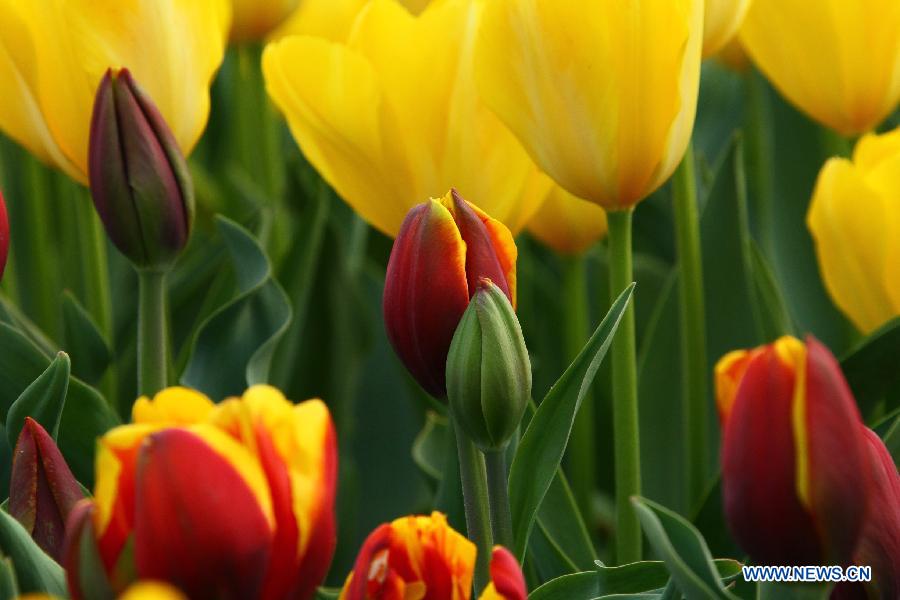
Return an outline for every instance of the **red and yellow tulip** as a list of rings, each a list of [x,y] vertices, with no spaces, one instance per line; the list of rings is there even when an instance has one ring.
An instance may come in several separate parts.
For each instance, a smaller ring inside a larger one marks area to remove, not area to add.
[[[70,550],[66,557],[71,589],[80,590],[78,542],[87,523],[113,589],[122,590],[134,577],[168,582],[192,598],[311,598],[328,570],[335,544],[334,502],[337,460],[335,435],[329,411],[319,399],[293,405],[272,387],[254,386],[240,398],[231,398],[217,405],[201,394],[180,387],[163,390],[154,399],[142,398],[133,407],[133,424],[110,430],[99,442],[94,503],[69,520]]]
[[[516,262],[517,250],[510,231],[452,190],[439,200],[433,199],[410,209],[395,241],[387,269],[383,301],[384,317],[389,339],[407,368],[425,390],[437,398],[446,396],[446,365],[449,348],[458,324],[482,278],[488,278],[504,292],[515,307],[516,293]]]
[[[792,337],[783,337],[771,345],[728,353],[716,366],[717,398],[722,424],[722,473],[725,515],[736,539],[756,563],[778,565],[847,564],[852,557],[861,533],[867,508],[869,484],[869,462],[859,412],[834,356],[820,343],[810,336],[805,344]]]
[[[407,600],[413,598],[420,600],[470,600],[476,553],[474,544],[450,527],[444,514],[435,512],[428,516],[407,516],[379,526],[368,536],[359,553],[352,572],[348,577],[339,600]],[[520,567],[510,552],[499,546],[494,548],[491,563],[491,583],[480,596],[480,600],[525,600],[527,593]]]

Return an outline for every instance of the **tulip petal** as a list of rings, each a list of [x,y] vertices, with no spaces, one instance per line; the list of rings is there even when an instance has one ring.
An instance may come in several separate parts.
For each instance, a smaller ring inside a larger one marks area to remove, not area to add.
[[[575,197],[557,185],[552,185],[541,207],[528,224],[528,230],[536,238],[559,253],[578,256],[607,235],[607,221],[605,211],[597,205]]]
[[[247,463],[241,464],[240,447],[224,434],[211,429],[198,434],[178,429],[167,429],[149,436],[141,449],[137,466],[135,521],[135,559],[139,577],[172,582],[192,598],[255,598],[261,588],[272,540],[271,509],[260,506],[258,486],[266,487],[261,472],[254,476],[255,482],[247,479]]]
[[[161,582],[149,581],[143,581],[130,586],[117,600],[188,600],[188,598],[176,588],[170,585]]]
[[[132,422],[137,423],[160,424],[166,426],[191,425],[205,421],[210,415],[215,406],[209,398],[199,392],[183,387],[171,387],[158,392],[152,400],[146,397],[139,398],[135,403],[132,409]]]
[[[750,4],[750,0],[704,0],[704,33],[703,56],[708,57],[717,53],[735,36],[745,16]]]
[[[519,563],[508,550],[501,546],[495,546],[492,553],[490,568],[492,586],[503,600],[526,600],[528,595],[525,580]]]

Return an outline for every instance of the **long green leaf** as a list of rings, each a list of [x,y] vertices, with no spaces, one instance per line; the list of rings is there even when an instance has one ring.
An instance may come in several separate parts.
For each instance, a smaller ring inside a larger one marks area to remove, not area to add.
[[[633,284],[620,294],[583,350],[545,397],[523,436],[511,467],[509,480],[511,509],[515,541],[515,552],[521,561],[524,556],[530,534],[540,506],[561,462],[575,417],[583,397],[592,384],[598,368],[609,347],[620,320],[631,298],[634,288]]]
[[[19,592],[42,592],[61,597],[67,597],[67,590],[64,571],[57,563],[39,548],[25,529],[12,517],[12,516],[0,509],[0,552],[11,559]]]
[[[631,500],[647,536],[654,549],[663,559],[676,584],[688,600],[699,600],[722,599],[732,600],[736,597],[725,589],[721,581],[707,546],[699,532],[689,523],[674,512],[646,499],[636,497]]]
[[[78,377],[91,384],[97,384],[110,364],[111,358],[111,353],[105,339],[91,316],[70,291],[66,291],[63,295],[62,310],[66,349],[72,357],[72,372]]]
[[[64,352],[59,352],[57,356],[44,372],[29,385],[9,409],[5,423],[7,438],[10,448],[14,448],[23,427],[26,417],[31,417],[43,426],[55,440],[57,439],[69,384],[70,372],[70,359]]]
[[[900,354],[900,316],[887,323],[860,342],[849,352],[841,358],[841,367],[849,385],[854,394],[863,416],[870,419],[881,401],[891,395],[887,408],[888,412],[900,406],[900,399],[895,391],[900,383],[900,371],[897,367],[897,358]]]

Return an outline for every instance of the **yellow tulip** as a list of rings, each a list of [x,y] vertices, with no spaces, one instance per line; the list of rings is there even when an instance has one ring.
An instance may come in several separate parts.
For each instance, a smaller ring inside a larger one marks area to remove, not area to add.
[[[629,208],[655,190],[672,174],[687,148],[694,122],[699,82],[703,18],[702,0],[553,0],[494,0],[486,3],[478,43],[477,78],[486,102],[520,139],[539,167],[570,193],[612,210]]]
[[[873,129],[895,109],[900,99],[900,3],[895,0],[823,0],[813,3],[808,0],[753,0],[740,33],[744,46],[762,72],[787,99],[816,120],[844,135],[856,135]]]
[[[231,0],[233,9],[233,19],[231,31],[231,39],[238,42],[262,39],[271,31],[284,22],[297,8],[300,0]]]
[[[209,111],[209,84],[222,59],[230,20],[230,7],[227,0],[28,0],[0,0],[0,121],[0,129],[45,162],[55,165],[76,180],[86,184],[88,139],[94,95],[106,69],[127,67],[158,106],[186,155],[192,149],[204,129]]]
[[[715,59],[721,64],[735,72],[740,73],[746,73],[751,67],[751,63],[740,41],[739,37],[734,37],[715,55]]]
[[[605,211],[597,205],[575,197],[557,185],[553,185],[547,194],[546,199],[528,225],[528,231],[539,240],[561,254],[573,255],[582,253],[607,234],[607,223]]]
[[[356,18],[364,7],[368,4],[369,0],[302,0],[298,9],[269,37],[272,41],[291,35],[309,35],[321,37],[338,42],[345,42]],[[400,0],[402,4],[414,15],[421,13],[431,0]]]
[[[709,57],[715,54],[725,46],[737,33],[750,5],[750,0],[705,0],[703,56]]]
[[[358,18],[346,45],[308,36],[292,36],[270,44],[263,54],[263,69],[270,96],[286,116],[292,132],[304,154],[330,184],[364,219],[388,235],[396,235],[408,209],[453,187],[465,198],[515,231],[520,230],[537,207],[537,201],[528,201],[525,195],[535,167],[517,140],[479,99],[473,80],[473,54],[479,4],[474,0],[443,0],[431,5],[416,18],[395,0],[373,0]]]
[[[857,144],[852,159],[833,158],[826,163],[819,175],[807,218],[809,228],[815,240],[819,266],[829,293],[836,304],[862,332],[868,333],[900,314],[900,202],[900,128],[882,135],[866,135]]]

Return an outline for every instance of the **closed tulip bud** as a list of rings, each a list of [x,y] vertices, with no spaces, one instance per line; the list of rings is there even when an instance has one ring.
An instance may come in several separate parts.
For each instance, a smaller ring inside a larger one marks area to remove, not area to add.
[[[818,122],[846,136],[854,136],[875,128],[895,109],[900,97],[900,4],[894,0],[858,0],[835,3],[811,3],[807,0],[752,0],[740,33],[743,44],[757,66],[787,99]]]
[[[750,5],[750,0],[705,0],[703,56],[709,57],[717,53],[731,41],[737,33]]]
[[[9,226],[7,212],[2,193],[0,193],[0,282],[2,279],[8,255],[9,243]]]
[[[834,158],[826,163],[819,174],[807,217],[807,223],[814,239],[819,266],[826,288],[835,303],[860,331],[869,333],[900,314],[900,278],[897,273],[900,262],[900,190],[900,128],[889,133],[864,136],[856,145],[852,159]]]
[[[91,124],[89,155],[89,171],[92,195],[96,209],[110,238],[119,250],[138,268],[166,268],[177,258],[186,245],[191,231],[194,208],[193,186],[184,157],[167,124],[152,101],[139,87],[126,68],[115,73],[108,70],[97,90]]]
[[[453,190],[440,200],[431,200],[415,207],[408,213],[393,247],[387,269],[383,301],[384,318],[388,336],[395,350],[412,375],[427,392],[438,398],[446,397],[446,367],[448,351],[456,329],[481,278],[488,278],[515,304],[515,264],[517,251],[511,234],[506,227],[463,199]]]
[[[483,451],[501,450],[505,447],[519,425],[526,406],[531,396],[531,367],[520,325],[506,295],[489,280],[483,279],[464,314],[452,340],[446,366],[447,395],[454,417],[474,443]]]
[[[858,409],[834,356],[814,338],[808,337],[805,345],[793,337],[783,337],[773,344],[752,350],[732,352],[721,359],[716,367],[717,396],[722,424],[722,479],[725,516],[737,541],[756,563],[776,565],[848,564],[860,538],[869,499],[869,460]]]
[[[20,522],[42,549],[55,559],[59,559],[65,535],[66,520],[75,505],[83,496],[81,489],[52,438],[43,427],[27,416],[14,451],[10,484],[9,513]]]
[[[434,599],[465,599],[470,597],[476,553],[475,545],[450,527],[444,515],[434,511],[430,516],[413,516],[403,517],[375,529],[363,543],[353,569],[340,593],[340,600],[405,600],[411,598]]]
[[[239,398],[231,398],[217,405],[198,393],[181,388],[166,389],[151,400],[142,397],[133,408],[133,424],[115,428],[101,438],[97,458],[97,478],[90,530],[99,551],[99,560],[117,593],[136,579],[151,579],[172,584],[190,598],[311,598],[327,572],[335,546],[334,506],[337,460],[335,434],[329,413],[322,401],[312,400],[294,406],[273,388],[256,385]],[[68,563],[91,562],[76,554]],[[71,536],[80,532],[74,525]],[[74,540],[67,546],[78,548]]]
[[[699,86],[701,49],[703,38],[703,0],[607,0],[587,3],[582,0],[496,0],[484,3],[476,50],[476,78],[485,102],[520,140],[539,168],[575,197],[599,204],[607,210],[628,210],[668,180],[684,156],[694,123]]]
[[[486,587],[479,600],[526,600],[528,595],[523,573],[519,564],[514,556],[505,548],[501,546],[494,546],[490,566],[491,583]]]

